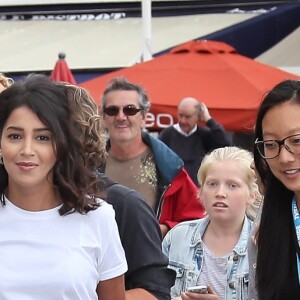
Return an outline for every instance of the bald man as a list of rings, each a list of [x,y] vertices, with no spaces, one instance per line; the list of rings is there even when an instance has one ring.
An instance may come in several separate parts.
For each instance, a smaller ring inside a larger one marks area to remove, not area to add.
[[[204,155],[214,149],[226,146],[231,145],[231,139],[222,126],[212,118],[205,104],[192,97],[186,97],[179,102],[178,107],[178,123],[175,124],[165,129],[160,133],[159,138],[162,141],[181,157],[185,164],[185,168],[195,183],[199,186],[197,179],[197,173]],[[198,120],[206,124],[206,126],[202,126],[198,125]]]

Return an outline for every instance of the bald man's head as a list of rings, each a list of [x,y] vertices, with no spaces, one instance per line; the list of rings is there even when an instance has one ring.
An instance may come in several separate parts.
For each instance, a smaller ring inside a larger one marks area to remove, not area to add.
[[[195,98],[191,97],[187,97],[185,98],[184,98],[179,102],[178,107],[179,108],[180,106],[184,106],[195,107],[201,103]]]
[[[200,102],[196,99],[192,97],[186,97],[181,100],[178,105],[178,122],[181,128],[184,132],[188,133],[194,128],[198,121],[199,116],[198,116],[201,106]]]

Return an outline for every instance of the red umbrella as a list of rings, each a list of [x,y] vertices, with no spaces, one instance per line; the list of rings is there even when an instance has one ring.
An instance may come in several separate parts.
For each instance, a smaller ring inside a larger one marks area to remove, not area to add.
[[[162,129],[177,119],[177,104],[183,97],[192,96],[204,102],[208,107],[212,116],[228,130],[246,132],[253,129],[258,107],[265,93],[278,83],[286,79],[300,79],[300,77],[262,63],[238,54],[234,48],[227,44],[215,41],[200,40],[189,42],[174,48],[168,53],[146,62],[116,71],[82,83],[81,86],[89,90],[92,96],[99,102],[102,93],[109,80],[114,77],[123,75],[131,81],[142,85],[148,92],[152,106],[147,122],[148,128],[152,130]]]
[[[54,68],[52,71],[50,76],[51,80],[61,82],[67,82],[75,85],[77,84],[70,69],[69,68],[67,63],[65,59],[66,55],[63,53],[59,53],[59,58],[56,63]]]

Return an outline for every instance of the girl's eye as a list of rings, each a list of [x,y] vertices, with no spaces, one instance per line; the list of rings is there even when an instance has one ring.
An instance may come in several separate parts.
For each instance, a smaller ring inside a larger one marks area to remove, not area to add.
[[[233,189],[237,188],[237,184],[233,183],[228,185],[230,186],[229,187],[232,189]]]
[[[207,185],[210,187],[215,187],[216,185],[216,183],[214,182],[207,182]]]

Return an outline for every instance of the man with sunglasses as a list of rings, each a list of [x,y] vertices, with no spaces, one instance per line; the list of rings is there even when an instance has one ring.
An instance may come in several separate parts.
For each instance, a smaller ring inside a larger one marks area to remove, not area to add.
[[[144,128],[146,115],[150,108],[150,103],[147,95],[145,91],[141,86],[131,83],[123,77],[119,77],[112,80],[104,91],[102,99],[103,126],[108,131],[109,137],[107,148],[108,154],[105,165],[100,170],[115,181],[140,192],[145,200],[155,212],[158,219],[163,237],[167,231],[181,221],[204,217],[204,210],[197,195],[198,189],[189,176],[183,167],[183,161],[169,148],[163,143],[146,132]]]

